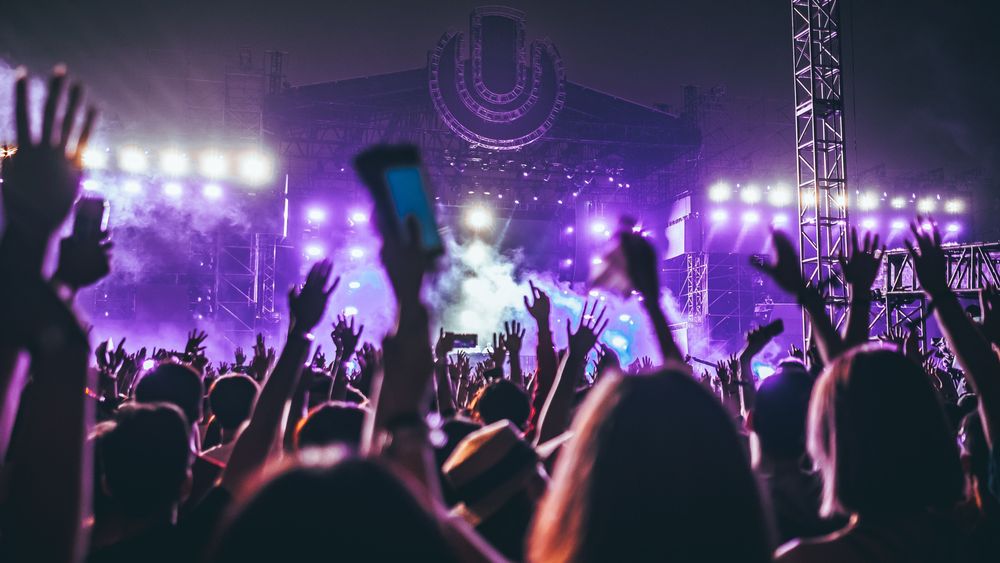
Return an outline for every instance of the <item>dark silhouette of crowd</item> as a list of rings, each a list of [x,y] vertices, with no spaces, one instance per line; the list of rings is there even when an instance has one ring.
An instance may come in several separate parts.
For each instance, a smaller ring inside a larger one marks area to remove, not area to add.
[[[320,260],[288,295],[289,329],[273,349],[260,335],[248,354],[239,348],[231,361],[209,361],[204,332],[192,331],[183,349],[126,350],[125,343],[92,345],[72,303],[77,292],[110,273],[109,233],[56,239],[79,196],[80,164],[97,112],[84,108],[82,89],[59,70],[51,77],[38,136],[31,135],[26,75],[15,83],[17,150],[2,162],[3,234],[0,243],[0,394],[0,560],[42,562],[455,561],[1000,562],[1000,355],[1000,294],[987,287],[974,319],[949,288],[944,250],[933,218],[916,217],[907,243],[915,274],[945,337],[931,353],[921,350],[913,331],[897,330],[873,339],[869,329],[872,292],[884,250],[877,237],[850,232],[848,257],[837,268],[851,294],[845,327],[834,326],[819,288],[803,277],[796,251],[786,234],[773,232],[775,260],[756,266],[808,312],[814,348],[792,350],[769,378],[757,381],[750,364],[783,328],[778,322],[750,331],[744,349],[708,374],[687,365],[662,307],[657,254],[649,240],[627,228],[616,235],[634,298],[640,300],[662,361],[645,360],[623,368],[613,350],[598,342],[611,312],[595,298],[567,325],[567,349],[554,346],[551,298],[532,282],[523,303],[535,326],[505,322],[483,362],[455,350],[454,335],[436,327],[420,292],[434,265],[412,220],[403,231],[376,221],[383,244],[380,257],[397,305],[395,328],[380,342],[365,342],[354,317],[338,317],[330,336],[336,352],[330,359],[319,351],[316,333],[339,281],[334,264]],[[537,335],[536,370],[522,370],[523,343],[528,332]]]

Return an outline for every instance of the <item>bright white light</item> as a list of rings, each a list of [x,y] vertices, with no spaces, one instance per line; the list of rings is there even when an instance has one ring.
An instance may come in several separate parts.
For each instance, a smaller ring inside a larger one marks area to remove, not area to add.
[[[464,310],[460,313],[459,318],[460,324],[465,327],[470,327],[475,325],[478,319],[476,313],[470,310]]]
[[[346,316],[354,316],[358,314],[358,309],[352,306],[348,306],[343,309],[343,314]]]
[[[573,259],[569,258],[562,260],[562,264],[566,267],[569,267],[573,265]]]
[[[965,209],[965,205],[964,201],[958,199],[954,199],[946,202],[944,206],[944,210],[948,213],[953,214],[957,214],[962,213]]]
[[[745,211],[742,216],[742,221],[746,224],[757,224],[760,220],[760,215],[755,211]]]
[[[897,231],[904,230],[907,226],[906,221],[900,219],[892,220],[891,226],[892,230]]]
[[[782,225],[787,225],[789,221],[788,215],[783,213],[779,213],[774,215],[772,222],[772,224],[777,226]]]
[[[709,200],[713,202],[721,202],[728,201],[731,197],[731,189],[729,185],[724,183],[717,183],[709,188],[708,195]]]
[[[627,339],[622,336],[613,336],[610,342],[612,346],[618,349],[626,349],[628,345]]]
[[[599,265],[603,263],[603,262],[602,258],[598,257],[593,257],[591,261],[592,265]]]
[[[907,199],[904,197],[897,196],[897,197],[892,198],[890,204],[893,208],[898,209],[902,209],[906,207]]]
[[[762,198],[762,193],[760,189],[754,186],[748,186],[741,189],[740,193],[740,197],[743,202],[749,204],[754,204],[760,202]]]
[[[572,226],[568,226],[567,228],[566,226],[565,233],[568,234],[573,234],[574,232],[574,227]]]
[[[493,224],[493,217],[491,213],[487,208],[477,207],[469,210],[466,216],[466,225],[473,230],[481,230],[488,229]]]
[[[136,147],[125,147],[119,152],[118,159],[119,168],[127,172],[139,173],[145,171],[148,166],[148,158],[142,150]]]
[[[241,155],[239,161],[239,174],[242,179],[248,183],[257,185],[265,183],[271,179],[273,172],[273,164],[271,158],[257,151],[250,151]]]
[[[467,264],[474,267],[482,264],[488,259],[488,253],[486,245],[478,241],[468,246],[464,257]]]
[[[351,213],[350,218],[354,223],[368,223],[368,216],[365,212],[359,211],[355,211]]]
[[[172,176],[181,176],[187,173],[189,168],[188,157],[182,152],[175,149],[168,149],[161,154],[160,161],[160,168],[163,173]]]
[[[317,244],[310,244],[305,247],[304,251],[306,255],[313,258],[317,258],[323,255],[324,251],[323,247]]]
[[[122,186],[123,191],[133,194],[137,194],[142,192],[143,188],[142,184],[136,180],[128,180],[123,183]]]
[[[838,207],[844,207],[846,204],[846,200],[844,194],[838,194],[833,196],[832,200],[834,204]]]
[[[209,178],[223,178],[228,172],[228,162],[226,158],[222,153],[215,151],[206,151],[200,155],[199,162],[199,170],[202,175]]]
[[[356,259],[364,257],[365,253],[363,249],[359,247],[352,247],[349,252],[351,257]]]
[[[861,226],[866,230],[871,231],[877,228],[877,223],[876,219],[872,218],[866,218],[861,221]]]
[[[107,166],[109,158],[108,151],[95,148],[88,148],[82,155],[82,163],[85,168],[92,169],[102,169]]]
[[[757,365],[755,371],[759,379],[765,379],[773,375],[776,371],[774,367],[767,365]]]
[[[99,191],[100,187],[100,183],[96,180],[92,179],[89,179],[82,182],[82,186],[84,190],[89,191]]]
[[[152,359],[148,359],[143,362],[142,367],[143,370],[149,370],[156,366],[156,360]]]
[[[358,289],[361,287],[361,283],[356,281],[353,281],[348,284],[349,289]]]
[[[621,314],[619,317],[619,321],[623,322],[627,322],[631,320],[631,316],[628,314]]]
[[[326,211],[321,208],[314,207],[308,209],[306,214],[309,221],[316,222],[323,222],[326,218]]]
[[[216,200],[221,198],[223,194],[222,188],[217,184],[211,183],[203,186],[203,195],[208,199]]]
[[[601,234],[605,233],[608,229],[606,223],[600,220],[596,220],[590,225],[590,229],[592,233],[597,234]]]
[[[917,203],[917,210],[921,213],[929,213],[934,211],[936,207],[936,201],[932,198],[928,198],[920,199]]]
[[[717,209],[711,212],[711,221],[718,223],[724,222],[728,219],[729,215],[727,211],[723,209]]]
[[[960,232],[961,228],[961,226],[957,223],[949,223],[946,228],[946,232],[954,234]]]
[[[858,196],[858,208],[863,211],[870,211],[878,208],[879,204],[879,198],[876,193],[866,192]]]
[[[791,190],[783,186],[775,186],[768,194],[768,200],[771,205],[777,207],[784,207],[793,204],[793,199]]]
[[[174,198],[180,198],[183,194],[183,186],[176,182],[168,182],[163,185],[163,193],[168,196]]]

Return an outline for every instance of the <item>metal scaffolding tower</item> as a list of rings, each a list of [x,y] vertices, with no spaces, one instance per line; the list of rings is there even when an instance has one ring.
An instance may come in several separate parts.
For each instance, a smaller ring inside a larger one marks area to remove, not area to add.
[[[792,20],[796,145],[796,165],[799,196],[799,238],[802,275],[823,291],[827,311],[838,328],[843,322],[848,301],[847,286],[836,268],[840,258],[846,256],[849,199],[846,183],[843,85],[841,65],[841,34],[838,0],[791,0]],[[811,326],[803,315],[803,334],[807,343],[811,340]]]

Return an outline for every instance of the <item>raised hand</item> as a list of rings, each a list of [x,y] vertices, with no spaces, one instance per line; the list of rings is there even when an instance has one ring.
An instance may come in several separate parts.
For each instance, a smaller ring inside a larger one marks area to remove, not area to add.
[[[367,396],[370,391],[372,382],[376,373],[381,370],[382,362],[382,351],[370,343],[366,342],[358,352],[357,357],[360,371],[354,383],[355,387],[360,391]]]
[[[215,367],[216,373],[220,375],[224,375],[231,372],[233,368],[232,364],[222,361],[217,362]]]
[[[330,296],[340,283],[339,275],[330,283],[333,265],[329,260],[322,260],[313,265],[301,289],[292,288],[289,293],[289,307],[291,319],[291,331],[304,335],[310,333],[323,317]]]
[[[247,357],[242,347],[236,346],[234,353],[234,360],[235,362],[234,367],[239,368],[244,367]]]
[[[575,333],[571,331],[571,321],[567,320],[566,326],[570,352],[571,356],[578,358],[586,358],[595,345],[598,339],[608,325],[609,319],[604,319],[607,310],[606,306],[601,308],[601,312],[596,312],[599,302],[595,300],[592,305],[586,301]]]
[[[325,371],[327,362],[325,355],[322,351],[322,346],[317,346],[314,352],[312,359],[310,363],[311,367],[321,371]]]
[[[357,347],[365,325],[359,325],[355,333],[355,316],[349,318],[344,315],[338,315],[337,320],[330,335],[337,348],[337,355],[343,361],[347,361],[354,353]]]
[[[655,250],[648,240],[640,235],[629,231],[623,231],[618,234],[625,257],[627,270],[632,286],[644,299],[659,302],[659,286],[658,263]]]
[[[881,335],[878,337],[880,341],[895,344],[902,350],[903,345],[907,335],[907,331],[904,330],[902,326],[898,325],[889,328]]]
[[[256,334],[256,342],[253,348],[253,356],[248,367],[248,372],[259,381],[263,381],[266,377],[270,369],[274,364],[276,354],[274,348],[266,346],[265,339],[262,333]]]
[[[770,264],[764,262],[750,261],[754,267],[772,279],[785,291],[796,296],[800,296],[807,285],[801,273],[798,255],[791,241],[786,234],[780,231],[773,231],[772,236],[775,253],[775,261]]]
[[[203,355],[206,348],[203,344],[207,337],[207,333],[204,331],[198,331],[197,329],[193,329],[188,333],[184,351],[185,356],[187,356],[192,359],[199,356]]]
[[[850,233],[850,257],[840,259],[840,265],[846,282],[850,284],[856,291],[868,292],[873,285],[878,274],[886,247],[879,245],[880,239],[879,235],[866,232],[862,241],[859,241],[857,229],[852,227]]]
[[[60,121],[58,114],[65,88],[65,69],[57,68],[50,79],[39,142],[35,143],[30,132],[28,100],[28,81],[24,71],[19,71],[15,87],[15,111],[18,149],[3,165],[3,205],[8,227],[36,241],[47,241],[65,219],[77,197],[82,173],[81,162],[96,116],[96,110],[89,108],[72,150],[68,150],[84,91],[78,83],[71,87],[67,105]]]
[[[522,348],[523,340],[526,331],[518,321],[514,320],[509,322],[504,322],[504,340],[507,349],[511,356],[515,356],[519,355]]]
[[[489,356],[493,363],[494,367],[502,369],[503,368],[507,353],[507,347],[506,336],[503,334],[493,333],[493,344],[491,350],[490,348]]]
[[[751,358],[759,353],[777,336],[783,332],[784,328],[784,323],[780,318],[768,324],[748,331],[746,338],[747,343],[742,354]]]
[[[435,346],[435,356],[438,361],[444,361],[449,353],[454,349],[454,335],[445,331],[442,326],[439,331],[439,336]]]
[[[790,357],[798,359],[804,362],[805,360],[805,354],[802,349],[794,344],[790,344],[788,352]]]
[[[111,268],[111,252],[113,245],[105,233],[97,239],[73,236],[61,239],[59,247],[58,264],[53,278],[64,283],[74,290],[76,290],[93,285],[108,275]]]
[[[102,340],[96,345],[94,353],[97,366],[101,371],[105,371],[108,369],[109,361],[108,351],[110,340]]]
[[[526,308],[529,313],[535,320],[539,326],[548,328],[551,309],[551,304],[549,296],[535,286],[532,280],[529,280],[529,284],[531,293],[531,302],[528,295],[524,297],[524,303]]]
[[[648,356],[642,356],[639,361],[639,366],[640,370],[644,372],[652,370],[653,366],[652,359]]]
[[[933,298],[948,292],[949,288],[947,280],[947,265],[946,258],[941,246],[941,238],[938,228],[932,219],[919,216],[910,225],[916,245],[907,239],[906,244],[913,264],[913,268],[923,290]],[[923,228],[929,224],[931,229]]]

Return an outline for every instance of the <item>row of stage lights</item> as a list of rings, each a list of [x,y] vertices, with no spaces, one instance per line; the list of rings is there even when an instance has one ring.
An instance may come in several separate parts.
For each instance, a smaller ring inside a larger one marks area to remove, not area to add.
[[[762,213],[756,210],[746,210],[741,213],[739,219],[743,225],[748,226],[759,224],[764,220]],[[710,211],[709,218],[713,224],[720,225],[727,223],[732,219],[729,210],[722,208],[717,208]],[[864,217],[857,223],[863,231],[875,232],[880,229],[880,222],[878,218],[872,217]],[[788,228],[791,224],[788,214],[779,212],[772,215],[770,225],[776,228]],[[903,232],[908,229],[910,224],[908,220],[901,218],[895,218],[889,222],[890,232],[894,234]],[[951,234],[958,234],[963,230],[960,222],[950,222],[944,225],[944,232]]]
[[[114,168],[122,172],[138,175],[156,175],[178,179],[196,175],[209,180],[222,180],[237,181],[253,186],[259,186],[270,182],[274,176],[274,159],[269,155],[255,149],[227,152],[216,149],[207,149],[194,156],[180,149],[170,148],[156,152],[136,146],[123,146],[114,151],[111,147],[99,148],[93,147],[85,151],[82,157],[84,168],[90,170],[105,170],[111,168],[113,160]]]
[[[887,192],[855,191],[854,206],[861,211],[874,211],[887,204],[892,209],[902,210],[912,205],[918,213],[933,213],[941,210],[950,214],[960,214],[966,211],[966,203],[958,198],[942,201],[941,195],[918,197],[915,193],[908,196],[900,195],[890,196]],[[737,196],[742,203],[749,205],[755,205],[765,201],[772,206],[780,208],[794,206],[796,202],[794,190],[782,185],[760,187],[753,185],[742,186],[736,183],[735,189],[728,184],[720,182],[709,187],[707,196],[712,203],[725,203]],[[844,205],[844,201],[837,199],[834,203]]]
[[[129,196],[135,196],[148,195],[148,184],[135,178],[109,184],[93,178],[89,178],[81,183],[85,191],[111,195],[114,187],[117,186],[117,193]],[[189,194],[190,185],[180,181],[166,181],[159,184],[161,194],[170,199],[180,199]],[[200,193],[206,200],[220,200],[224,195],[224,188],[221,184],[214,182],[208,182],[200,185]]]

